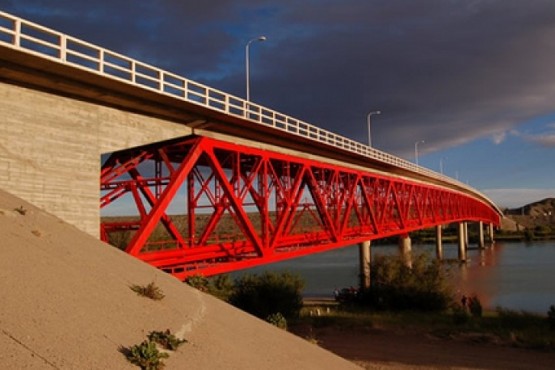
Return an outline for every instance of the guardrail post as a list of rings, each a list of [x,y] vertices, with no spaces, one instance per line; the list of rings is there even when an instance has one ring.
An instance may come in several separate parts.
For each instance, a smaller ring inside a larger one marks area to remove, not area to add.
[[[62,35],[61,34],[60,39],[59,48],[60,46],[59,53],[59,58],[64,62],[66,62],[67,56],[67,51],[66,53],[67,47],[67,37],[66,35]]]
[[[21,21],[20,19],[16,19],[15,21],[14,19],[14,45],[19,47],[20,46],[21,38]]]
[[[98,65],[99,71],[100,73],[104,74],[104,64],[105,56],[104,51],[105,50],[101,49],[99,51],[99,57],[98,55],[99,61],[99,67]],[[134,71],[133,73],[133,79],[134,77]]]

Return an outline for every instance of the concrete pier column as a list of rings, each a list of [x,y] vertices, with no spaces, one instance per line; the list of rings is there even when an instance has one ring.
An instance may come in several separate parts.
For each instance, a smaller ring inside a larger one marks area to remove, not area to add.
[[[411,267],[412,267],[411,245],[411,240],[409,235],[408,234],[404,234],[399,237],[399,250],[402,257],[404,261],[406,266]]]
[[[469,237],[468,226],[468,222],[464,222],[464,238],[465,248],[468,249],[469,245]]]
[[[478,247],[481,249],[485,248],[484,236],[483,223],[482,221],[479,221],[478,226]]]
[[[488,228],[489,240],[491,244],[494,244],[494,228],[493,223],[490,223]]]
[[[371,252],[371,241],[365,241],[360,243],[359,244],[359,258],[360,268],[360,286],[362,289],[366,289],[370,287]]]
[[[466,248],[465,237],[466,239],[465,232],[465,223],[461,221],[458,225],[458,257],[460,262],[465,262],[466,260]]]
[[[437,225],[436,228],[436,258],[441,261],[443,258],[442,236],[442,225]]]

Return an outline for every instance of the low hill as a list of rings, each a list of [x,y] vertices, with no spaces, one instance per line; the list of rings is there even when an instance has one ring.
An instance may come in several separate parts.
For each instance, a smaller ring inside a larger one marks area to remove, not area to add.
[[[515,230],[532,229],[539,227],[546,227],[551,229],[555,229],[555,198],[547,198],[542,200],[525,205],[522,207],[506,210],[505,214],[507,218],[513,221],[515,226]],[[503,226],[503,229],[510,230],[511,228]]]
[[[56,218],[1,190],[0,192],[0,369],[136,369],[119,350],[142,342],[150,331],[170,330],[189,341],[165,360],[168,369],[356,369],[355,365],[317,346],[244,313],[211,296],[202,293],[166,274],[103,243]],[[163,300],[155,301],[139,296],[129,288],[132,284],[145,285],[153,281],[166,294]]]

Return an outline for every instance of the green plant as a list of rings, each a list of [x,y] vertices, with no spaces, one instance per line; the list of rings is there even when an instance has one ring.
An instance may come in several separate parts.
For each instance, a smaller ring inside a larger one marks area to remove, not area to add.
[[[178,338],[167,329],[166,331],[153,331],[149,333],[148,337],[149,341],[155,342],[160,345],[164,348],[168,350],[175,351],[182,344],[187,342],[187,340]]]
[[[277,273],[267,272],[261,275],[245,275],[235,280],[235,289],[228,301],[235,306],[260,318],[265,320],[269,315],[279,312],[287,319],[298,317],[302,306],[302,297],[301,293],[304,286],[304,282],[299,276],[288,273]]]
[[[210,277],[209,293],[220,299],[225,301],[229,301],[230,296],[234,293],[235,287],[233,282],[228,274],[224,274],[222,275],[218,275],[211,278]]]
[[[524,232],[524,237],[526,241],[531,241],[535,239],[535,237],[534,230],[527,228]]]
[[[278,313],[270,314],[266,319],[266,321],[277,327],[282,329],[287,330],[287,321],[286,319],[281,313],[277,312]]]
[[[129,349],[125,351],[125,355],[130,362],[140,367],[144,370],[158,370],[163,369],[164,365],[162,359],[170,357],[167,353],[159,351],[157,347],[155,342],[148,340],[144,340],[141,344],[135,345]]]
[[[154,282],[152,282],[145,286],[135,285],[133,285],[129,288],[139,295],[155,300],[162,300],[165,296],[162,291],[158,286],[156,286]]]
[[[555,305],[551,305],[549,310],[547,314],[548,323],[549,323],[550,330],[555,330]]]
[[[132,232],[130,231],[119,231],[117,232],[112,232],[108,234],[108,243],[113,246],[121,250],[125,251],[130,241],[132,236]]]
[[[201,275],[195,275],[187,278],[185,281],[187,284],[199,290],[210,294],[224,301],[228,301],[235,288],[233,282],[228,274],[223,274],[208,278]]]
[[[14,211],[18,212],[19,214],[24,216],[25,215],[26,215],[27,210],[22,206],[19,207],[14,209]]]
[[[199,290],[204,292],[208,292],[209,288],[209,280],[205,277],[202,275],[198,274],[186,278],[185,282],[189,285]]]
[[[452,315],[453,323],[457,325],[463,325],[468,323],[470,319],[470,316],[467,311],[465,307],[457,305],[453,307],[452,311]]]
[[[480,301],[476,295],[470,297],[468,303],[469,310],[473,317],[481,317],[483,311],[482,306]]]
[[[371,267],[371,287],[363,290],[358,294],[357,302],[380,310],[407,310],[430,311],[442,311],[448,308],[453,302],[453,295],[452,288],[448,283],[446,269],[436,260],[431,260],[427,254],[421,254],[414,257],[411,266],[407,266],[406,261],[400,256],[379,256],[375,257]]]

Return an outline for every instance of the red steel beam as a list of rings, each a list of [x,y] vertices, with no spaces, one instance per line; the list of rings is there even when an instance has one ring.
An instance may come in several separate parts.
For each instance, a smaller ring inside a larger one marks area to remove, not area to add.
[[[415,230],[457,221],[481,221],[499,224],[499,215],[494,208],[481,200],[461,192],[404,178],[347,167],[221,141],[205,137],[194,136],[113,153],[101,169],[101,208],[107,207],[129,193],[136,208],[136,216],[126,219],[104,221],[101,226],[103,240],[108,241],[117,233],[130,233],[127,252],[182,279],[194,274],[211,275],[342,247],[363,241],[404,234]],[[184,214],[169,216],[168,209],[176,201]]]

